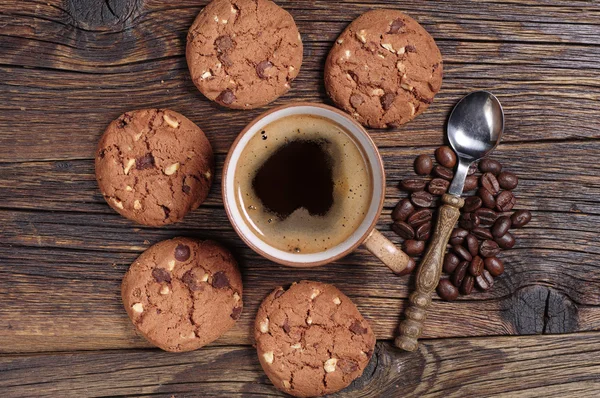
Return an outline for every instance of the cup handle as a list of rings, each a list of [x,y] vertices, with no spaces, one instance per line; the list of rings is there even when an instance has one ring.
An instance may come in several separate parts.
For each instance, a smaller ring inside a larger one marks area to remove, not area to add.
[[[365,247],[391,270],[397,274],[401,274],[402,272],[407,266],[410,260],[407,254],[406,254],[376,229],[373,230],[364,242]]]

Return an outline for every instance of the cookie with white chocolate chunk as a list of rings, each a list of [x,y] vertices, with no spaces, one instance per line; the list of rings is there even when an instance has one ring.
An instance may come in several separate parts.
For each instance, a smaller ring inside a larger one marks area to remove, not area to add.
[[[123,278],[121,291],[124,307],[137,330],[152,344],[166,351],[178,352],[195,350],[212,342],[232,327],[241,314],[242,308],[242,279],[235,260],[229,251],[213,241],[202,241],[186,238],[176,238],[153,245],[137,258]]]
[[[199,207],[206,198],[213,180],[213,153],[210,143],[200,128],[181,114],[165,109],[148,109],[127,112],[109,124],[99,142],[95,159],[96,176],[101,192],[109,205],[123,216],[139,223],[151,226],[159,226],[179,221],[189,212]]]
[[[255,337],[258,356],[264,371],[275,386],[286,393],[299,397],[319,396],[336,392],[348,386],[352,381],[361,376],[373,353],[376,340],[370,326],[349,298],[332,285],[310,281],[302,281],[292,285],[287,291],[280,287],[274,290],[262,303],[258,311],[255,323]]]
[[[187,38],[186,57],[192,80],[199,90],[209,99],[225,107],[236,109],[250,109],[266,105],[285,93],[290,89],[290,84],[299,73],[303,56],[303,47],[300,34],[292,17],[289,13],[270,0],[213,0],[199,14],[190,29]]]
[[[325,81],[327,92],[337,106],[351,114],[363,125],[375,128],[397,127],[411,120],[426,110],[441,87],[443,71],[442,56],[434,40],[418,22],[398,10],[373,10],[362,15],[352,22],[338,38],[330,52],[325,67]]]

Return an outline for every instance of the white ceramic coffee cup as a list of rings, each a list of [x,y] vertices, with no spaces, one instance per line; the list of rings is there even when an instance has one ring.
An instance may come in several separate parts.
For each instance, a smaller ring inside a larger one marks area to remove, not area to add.
[[[277,263],[297,267],[314,267],[332,262],[350,253],[362,244],[394,272],[399,273],[406,268],[410,258],[374,228],[383,208],[386,183],[383,163],[377,147],[363,127],[349,116],[335,108],[321,104],[299,103],[275,108],[261,115],[251,122],[239,135],[233,144],[226,159],[223,172],[222,194],[225,208],[230,221],[237,233],[248,246],[261,255]],[[342,127],[351,135],[361,148],[368,161],[373,180],[370,205],[363,221],[344,242],[321,252],[307,254],[283,251],[266,243],[248,227],[238,205],[235,190],[235,173],[239,159],[250,139],[267,126],[276,120],[295,115],[311,115],[329,119]]]

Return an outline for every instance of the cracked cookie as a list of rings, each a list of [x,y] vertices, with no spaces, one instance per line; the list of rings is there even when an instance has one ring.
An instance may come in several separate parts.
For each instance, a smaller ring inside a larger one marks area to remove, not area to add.
[[[206,345],[218,338],[233,326],[242,312],[242,280],[234,258],[229,251],[213,241],[203,241],[186,238],[175,238],[153,245],[137,258],[123,278],[121,290],[124,307],[137,330],[152,344],[166,351],[180,352],[194,350]]]
[[[199,14],[190,29],[187,38],[186,58],[193,82],[207,98],[229,108],[238,109],[250,109],[265,106],[290,90],[290,84],[299,72],[302,63],[303,47],[300,34],[291,15],[270,0],[213,0]]]
[[[336,392],[348,386],[352,381],[361,376],[373,353],[376,340],[370,326],[349,298],[332,285],[310,281],[302,281],[293,285],[286,291],[280,287],[274,290],[261,304],[255,322],[255,338],[259,360],[266,374],[275,386],[286,393],[299,397],[319,396]]]
[[[425,29],[410,17],[396,10],[373,10],[362,15],[350,24],[336,41],[327,58],[325,69],[325,83],[328,94],[338,107],[353,115],[361,124],[374,128],[388,128],[397,127],[411,120],[426,110],[441,87],[443,71],[442,56],[434,40]]]
[[[181,114],[169,110],[157,109],[131,111],[124,114],[110,124],[99,141],[95,162],[96,176],[101,192],[109,205],[123,216],[139,223],[151,226],[159,226],[179,221],[189,212],[199,207],[208,195],[213,178],[213,153],[210,143],[200,128]]]

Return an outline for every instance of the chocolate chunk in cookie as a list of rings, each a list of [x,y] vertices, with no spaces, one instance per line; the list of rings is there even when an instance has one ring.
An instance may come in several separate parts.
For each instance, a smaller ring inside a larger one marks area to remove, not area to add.
[[[332,285],[308,281],[302,281],[293,285],[286,291],[281,288],[276,289],[264,300],[259,309],[255,323],[255,339],[260,362],[266,374],[276,387],[288,394],[299,397],[319,396],[336,392],[346,387],[362,374],[371,357],[375,343],[375,337],[369,325],[349,298]]]
[[[241,275],[231,254],[223,247],[212,241],[202,241],[185,238],[175,238],[154,245],[148,249],[131,265],[122,282],[122,297],[125,308],[135,327],[150,343],[164,350],[177,352],[194,350],[212,342],[232,327],[242,312],[242,286]],[[177,256],[183,246],[187,249],[187,258],[182,262]]]
[[[96,176],[101,192],[110,206],[122,215],[139,223],[152,226],[159,226],[179,221],[189,212],[197,208],[207,197],[213,178],[213,154],[211,146],[201,129],[181,114],[169,110],[152,109],[134,111],[126,113],[110,124],[99,141],[96,159]]]
[[[339,37],[330,52],[325,66],[325,82],[328,93],[336,105],[354,116],[358,121],[366,126],[376,128],[397,127],[411,120],[426,110],[441,87],[442,79],[442,56],[433,39],[424,28],[411,18],[397,10],[373,10],[364,14],[351,23]]]
[[[193,82],[205,96],[223,106],[235,109],[250,109],[263,106],[273,101],[290,90],[290,84],[298,74],[302,63],[303,46],[299,32],[291,15],[270,0],[213,0],[199,13],[188,34],[186,56]]]

